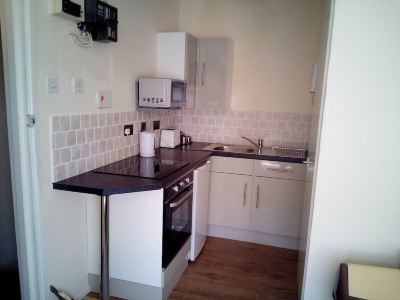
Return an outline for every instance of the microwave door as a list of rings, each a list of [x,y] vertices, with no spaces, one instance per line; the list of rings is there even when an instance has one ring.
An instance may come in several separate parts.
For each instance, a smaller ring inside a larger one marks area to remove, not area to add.
[[[171,107],[184,107],[186,104],[186,83],[181,81],[176,81],[171,83]]]

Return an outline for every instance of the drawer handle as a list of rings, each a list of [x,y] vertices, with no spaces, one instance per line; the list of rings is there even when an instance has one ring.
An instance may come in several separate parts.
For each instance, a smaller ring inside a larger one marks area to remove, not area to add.
[[[294,173],[294,172],[293,170],[283,169],[271,168],[267,168],[267,170],[278,172],[285,173]]]
[[[257,188],[257,194],[256,198],[257,196],[256,201],[256,208],[260,207],[259,206],[259,194],[260,186],[258,183]]]
[[[245,183],[244,188],[243,203],[244,208],[246,205],[247,191],[247,183]]]

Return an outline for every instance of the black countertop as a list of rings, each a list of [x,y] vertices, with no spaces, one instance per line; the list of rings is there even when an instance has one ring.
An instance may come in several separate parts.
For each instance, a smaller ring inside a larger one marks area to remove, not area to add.
[[[103,196],[109,196],[114,194],[118,194],[154,190],[160,189],[168,186],[185,174],[196,168],[202,164],[211,156],[220,156],[241,158],[278,161],[297,163],[302,163],[303,159],[282,157],[271,155],[267,155],[247,153],[234,153],[214,151],[208,151],[202,150],[212,143],[193,142],[192,144],[180,146],[174,149],[160,148],[156,150],[156,156],[165,159],[188,162],[189,164],[170,175],[162,179],[153,179],[116,175],[99,173],[91,171],[75,176],[53,183],[53,189],[92,194]]]
[[[136,192],[160,189],[166,187],[188,172],[196,168],[205,162],[210,156],[212,152],[202,151],[193,151],[178,149],[171,149],[161,148],[156,150],[155,154],[163,159],[167,159],[179,161],[187,161],[189,164],[170,175],[162,179],[152,179],[99,173],[91,171],[75,176],[53,183],[53,189],[92,194],[103,196],[107,196],[117,194]]]

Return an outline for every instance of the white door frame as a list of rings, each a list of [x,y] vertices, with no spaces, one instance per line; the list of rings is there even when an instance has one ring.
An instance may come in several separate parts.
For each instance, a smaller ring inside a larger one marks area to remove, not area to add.
[[[39,187],[37,167],[35,129],[27,127],[27,114],[34,114],[34,85],[32,67],[33,69],[32,59],[34,55],[32,39],[34,33],[32,18],[34,1],[28,0],[0,0],[0,14],[4,67],[4,73],[7,114],[13,198],[18,259],[22,299],[44,299],[44,269],[41,248],[41,240],[39,198]]]

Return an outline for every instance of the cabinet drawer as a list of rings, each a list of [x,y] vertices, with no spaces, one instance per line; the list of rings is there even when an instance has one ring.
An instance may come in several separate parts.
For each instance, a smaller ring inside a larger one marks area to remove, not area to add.
[[[211,171],[216,172],[229,173],[236,174],[253,175],[253,160],[249,159],[236,158],[226,157],[213,156],[211,159]]]
[[[254,175],[259,176],[277,178],[299,180],[305,180],[305,165],[303,164],[291,163],[275,161],[254,160]]]

